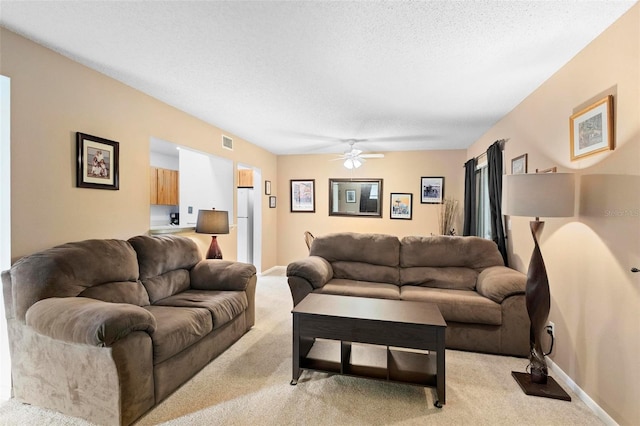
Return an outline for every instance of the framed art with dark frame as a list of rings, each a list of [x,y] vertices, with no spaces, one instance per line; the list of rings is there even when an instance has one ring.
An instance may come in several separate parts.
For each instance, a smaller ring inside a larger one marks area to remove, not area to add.
[[[276,196],[269,196],[269,208],[276,208]]]
[[[76,174],[76,186],[84,188],[115,190],[119,190],[119,143],[117,142],[79,132],[76,132],[76,151],[77,155]]]
[[[390,219],[399,219],[412,220],[412,193],[390,193]]]
[[[527,164],[527,160],[528,154],[524,154],[516,157],[511,160],[511,174],[526,174],[528,165]]]
[[[574,114],[570,118],[570,148],[571,160],[574,161],[593,154],[614,149],[613,101],[613,96],[610,95],[596,102],[584,109]]]
[[[420,191],[421,197],[421,203],[434,204],[438,204],[442,203],[444,194],[444,177],[421,177],[421,187]]]
[[[290,182],[290,212],[306,212],[315,213],[315,179],[292,179]]]

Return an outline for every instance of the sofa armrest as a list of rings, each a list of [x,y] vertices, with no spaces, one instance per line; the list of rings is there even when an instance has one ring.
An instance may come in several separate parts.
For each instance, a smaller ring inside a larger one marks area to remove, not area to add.
[[[207,259],[201,261],[193,267],[190,273],[191,284],[191,288],[202,290],[225,290],[244,291],[249,283],[256,275],[256,266],[246,263],[211,259]]]
[[[49,298],[38,301],[26,311],[26,324],[31,327],[37,332],[55,339],[73,343],[77,343],[103,347],[111,346],[117,341],[136,331],[144,331],[151,334],[155,331],[156,321],[152,314],[143,308],[135,305],[120,303],[111,303],[83,297],[68,297],[64,298]]]
[[[333,269],[330,263],[322,257],[316,256],[309,256],[301,260],[295,261],[289,264],[286,272],[288,277],[296,277],[305,279],[310,283],[313,288],[319,288],[324,286],[333,276]]]
[[[501,303],[506,298],[513,295],[525,293],[526,275],[520,272],[504,266],[495,266],[484,269],[478,276],[476,287],[476,291],[483,296],[488,298],[497,303]]]

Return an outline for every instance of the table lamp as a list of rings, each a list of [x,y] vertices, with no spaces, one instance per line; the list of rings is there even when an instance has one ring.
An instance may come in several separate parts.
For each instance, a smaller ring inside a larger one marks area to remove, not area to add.
[[[216,234],[229,234],[229,230],[228,211],[214,210],[199,210],[195,232],[197,233],[212,234],[212,239],[206,257],[208,259],[222,259],[222,253],[218,244]]]
[[[504,175],[503,180],[503,192],[502,207],[505,215],[535,217],[535,221],[529,223],[534,242],[534,247],[528,270],[525,293],[527,311],[530,319],[530,374],[513,372],[512,375],[526,394],[566,400],[571,399],[552,377],[548,377],[547,365],[541,343],[550,310],[550,292],[547,273],[539,245],[539,239],[544,223],[538,217],[570,217],[574,215],[574,207],[575,189],[574,174],[564,173],[538,173],[534,174],[526,174]]]

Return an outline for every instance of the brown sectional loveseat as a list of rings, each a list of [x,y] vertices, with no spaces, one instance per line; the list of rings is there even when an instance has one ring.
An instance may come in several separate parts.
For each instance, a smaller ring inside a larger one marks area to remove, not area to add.
[[[256,273],[254,265],[218,260],[202,260],[197,245],[189,238],[174,236],[138,236],[127,240],[90,240],[65,244],[19,259],[2,277],[12,365],[12,393],[17,400],[83,418],[99,424],[130,424],[166,397],[247,332],[254,325]]]
[[[424,237],[411,236],[400,239],[392,235],[347,233],[317,236],[312,244],[308,257],[291,263],[286,269],[294,306],[311,292],[355,296],[432,302],[437,304],[447,324],[446,344],[448,348],[507,355],[527,356],[529,352],[529,322],[525,301],[526,275],[506,267],[495,243],[478,237],[441,236]]]

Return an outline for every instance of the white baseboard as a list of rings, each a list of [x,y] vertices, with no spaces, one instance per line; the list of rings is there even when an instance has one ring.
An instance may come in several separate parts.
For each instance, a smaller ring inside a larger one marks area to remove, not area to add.
[[[548,357],[546,359],[548,366],[552,372],[570,388],[597,416],[606,426],[619,426],[619,424],[605,411],[585,392],[556,364]]]
[[[280,275],[284,276],[286,273],[286,266],[275,266],[261,272],[259,275]]]

